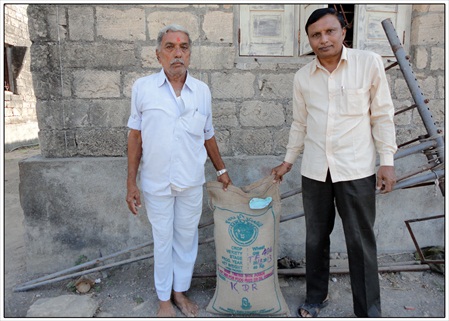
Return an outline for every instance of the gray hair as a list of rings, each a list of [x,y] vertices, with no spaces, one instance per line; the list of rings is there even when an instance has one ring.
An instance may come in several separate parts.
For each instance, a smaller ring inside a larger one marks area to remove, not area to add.
[[[164,27],[159,31],[157,39],[157,48],[158,50],[162,49],[160,48],[162,41],[163,36],[167,33],[170,32],[177,32],[177,31],[185,33],[188,37],[189,41],[189,46],[191,46],[192,41],[191,41],[189,33],[185,27],[175,24],[171,24]]]

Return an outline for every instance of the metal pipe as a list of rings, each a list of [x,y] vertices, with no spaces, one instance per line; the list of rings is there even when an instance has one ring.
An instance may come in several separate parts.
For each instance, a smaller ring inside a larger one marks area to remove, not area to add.
[[[403,143],[399,145],[398,144],[398,149],[402,148],[403,147],[412,143],[414,143],[418,141],[422,141],[421,140],[418,136],[418,138],[413,139],[409,141]]]
[[[298,194],[302,192],[302,188],[297,188],[299,189],[296,189],[282,193],[280,197],[282,199],[284,199],[294,195]]]
[[[409,147],[402,149],[397,149],[399,150],[395,153],[394,158],[396,160],[410,155],[415,153],[422,152],[430,148],[437,146],[437,142],[433,140],[429,140],[421,143],[417,145]],[[375,165],[377,166],[380,164],[378,160]]]
[[[151,253],[119,261],[105,265],[66,275],[50,279],[46,279],[40,282],[36,282],[36,280],[30,281],[26,283],[20,285],[14,288],[14,292],[25,291],[39,286],[48,284],[72,278],[107,269],[121,265],[135,262],[155,257],[154,256],[154,253]],[[215,238],[211,237],[199,242],[199,245],[213,242]],[[61,272],[53,273],[56,274],[62,274],[62,270]],[[41,280],[45,278],[40,278]],[[120,252],[127,251],[125,250]],[[67,270],[64,271],[67,273]]]
[[[438,157],[441,163],[445,163],[444,152],[444,140],[439,134],[436,126],[433,121],[431,113],[425,102],[424,96],[419,86],[410,64],[411,63],[407,61],[405,51],[395,30],[391,20],[389,18],[382,21],[382,25],[401,70],[404,76],[406,82],[414,100],[417,106],[418,111],[421,117],[429,136],[434,137],[437,143],[438,151]]]
[[[397,179],[396,183],[397,183],[411,177],[415,175],[420,174],[426,171],[436,168],[436,166],[434,165],[426,165],[421,168],[417,170],[406,173],[399,177]]]
[[[397,183],[394,185],[393,190],[401,189],[404,188],[408,187],[421,183],[438,179],[444,177],[445,173],[444,174],[444,169],[438,169],[440,170],[433,171],[429,173],[410,178]]]
[[[153,244],[152,240],[151,242],[144,243],[112,254],[89,261],[61,271],[57,272],[26,282],[22,284],[22,286],[29,285],[41,281],[54,278],[67,273],[77,271],[104,261],[118,256],[122,254],[128,253],[142,248]]]
[[[39,286],[48,284],[64,280],[75,277],[84,275],[113,267],[120,265],[134,262],[142,260],[153,257],[153,253],[148,254],[133,258],[112,263],[102,266],[74,273],[47,280],[26,285],[21,285],[15,288],[14,287],[14,292],[25,291]]]
[[[433,147],[437,146],[437,142],[433,141],[434,140],[430,140],[428,141],[424,141],[417,145],[402,149],[397,151],[394,157],[395,160],[398,159],[405,157],[418,152],[422,152],[430,148],[435,148]]]
[[[405,271],[413,272],[430,270],[430,266],[426,264],[412,264],[410,265],[402,265],[378,266],[378,273],[400,272]],[[277,269],[277,274],[287,276],[305,276],[306,268],[293,268],[291,269]],[[345,268],[330,267],[330,274],[349,274],[349,268],[345,267]],[[216,271],[211,272],[206,272],[194,273],[193,276],[195,278],[212,277],[216,277]]]
[[[302,213],[297,213],[284,216],[281,216],[280,221],[281,222],[283,222],[298,218],[305,216],[304,212],[300,212]]]

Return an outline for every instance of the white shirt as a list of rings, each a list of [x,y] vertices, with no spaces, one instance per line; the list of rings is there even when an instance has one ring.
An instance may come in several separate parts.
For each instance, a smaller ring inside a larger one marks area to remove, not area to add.
[[[171,195],[171,185],[178,189],[182,189],[205,184],[204,166],[208,156],[203,143],[214,136],[214,129],[212,123],[211,100],[210,90],[206,84],[188,75],[178,100],[162,68],[159,73],[140,78],[133,84],[131,104],[131,114],[128,121],[129,128],[141,131],[142,141],[142,155],[140,176],[142,190],[154,195]]]
[[[290,132],[285,161],[293,164],[303,150],[303,157],[301,165],[301,174],[314,180],[325,181],[328,168],[333,182],[353,180],[369,176],[375,173],[376,149],[379,154],[381,165],[394,166],[394,154],[397,149],[395,139],[394,108],[381,57],[373,52],[344,48],[337,69],[330,73],[321,65],[317,58],[296,72],[294,79],[293,108],[293,121]]]

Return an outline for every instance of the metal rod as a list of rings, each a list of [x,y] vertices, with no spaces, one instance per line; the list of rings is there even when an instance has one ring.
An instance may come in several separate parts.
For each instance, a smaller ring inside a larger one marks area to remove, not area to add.
[[[431,170],[437,166],[434,165],[426,165],[421,168],[417,170],[410,172],[407,173],[402,175],[401,177],[397,178],[396,184],[397,183],[415,175],[420,174],[426,171]]]
[[[280,197],[282,198],[280,199],[284,199],[297,194],[302,193],[302,188],[297,188],[299,189],[296,189],[282,193]]]
[[[200,229],[214,224],[213,218],[212,220],[210,220],[206,222],[199,225],[198,228]]]
[[[406,82],[414,100],[425,127],[428,133],[431,137],[435,137],[439,151],[438,152],[438,157],[442,164],[445,162],[444,151],[444,140],[439,134],[436,126],[432,118],[432,115],[429,109],[426,105],[424,96],[419,86],[410,64],[411,63],[407,61],[405,51],[395,30],[391,20],[389,18],[382,21],[382,25],[401,70],[404,76]]]
[[[41,281],[53,278],[71,272],[77,271],[89,266],[91,266],[104,261],[118,256],[122,254],[128,253],[142,248],[153,244],[152,240],[151,242],[147,242],[115,253],[89,261],[79,265],[47,275],[24,283],[21,285],[23,286],[35,283]]]
[[[397,62],[393,62],[393,63],[386,67],[385,70],[386,71],[387,71],[397,65],[399,64]]]
[[[433,140],[429,140],[421,143],[417,145],[398,150],[395,154],[394,157],[395,160],[414,154],[414,153],[423,152],[423,150],[426,150],[433,147],[437,146],[437,142]],[[375,165],[379,165],[379,161],[377,161]]]
[[[14,292],[25,291],[39,286],[48,284],[64,280],[75,277],[84,275],[113,267],[120,265],[134,262],[146,259],[153,257],[153,253],[144,255],[116,262],[90,269],[58,277],[52,279],[34,283],[34,284],[23,285],[17,286],[19,287],[14,288]]]
[[[402,147],[418,141],[422,141],[421,140],[418,136],[418,138],[413,139],[409,141],[403,143],[399,145],[398,144],[398,149],[402,148]]]
[[[423,151],[433,147],[438,146],[436,142],[432,140],[428,140],[430,141],[425,141],[420,143],[420,144],[413,146],[400,150],[398,150],[394,156],[394,160],[399,159],[410,155],[419,152],[423,152]]]
[[[441,164],[439,161],[438,157],[436,158],[435,159],[433,154],[431,153],[435,151],[431,149],[427,149],[429,150],[425,150],[424,153],[430,164]],[[444,197],[445,194],[445,189],[444,182],[441,180],[439,180],[439,185],[438,183],[441,192]],[[421,138],[421,141],[424,141],[427,137],[423,135]]]
[[[440,170],[433,171],[429,173],[410,178],[397,183],[394,185],[393,190],[395,190],[413,186],[413,185],[425,182],[430,181],[444,177],[444,169],[438,169]]]
[[[300,213],[292,214],[284,216],[284,215],[281,216],[280,221],[281,222],[283,222],[298,218],[305,216],[304,212],[302,212]]]
[[[416,108],[417,106],[418,105],[414,104],[408,107],[406,107],[402,109],[397,110],[394,115],[397,115],[406,111]]]
[[[422,183],[416,184],[412,186],[408,186],[403,188],[404,189],[408,189],[422,187],[435,185],[435,183],[433,182],[424,182],[426,183]]]
[[[140,261],[146,259],[153,258],[154,254],[152,253],[147,254],[128,259],[119,261],[105,265],[74,273],[39,282],[31,281],[21,285],[17,286],[14,290],[14,292],[26,291],[26,290],[34,288],[39,286],[48,284],[87,274],[111,268],[117,266],[121,265],[135,262]],[[213,242],[215,238],[211,237],[199,242],[199,245]],[[61,274],[61,272],[57,272],[56,274]]]
[[[385,273],[391,272],[410,271],[423,271],[431,269],[428,265],[413,265],[397,266],[392,266],[378,267],[378,272]],[[305,276],[305,268],[297,268],[293,269],[278,269],[278,275],[299,276]],[[349,268],[340,268],[330,267],[330,274],[349,274]]]
[[[444,215],[436,215],[438,216],[434,216],[423,218],[413,219],[405,221],[406,226],[411,236],[419,256],[422,263],[430,263],[443,264],[445,260],[427,260],[424,256],[411,228],[410,223],[416,222],[420,222],[422,221],[436,219],[440,218],[444,218]]]
[[[429,270],[430,266],[426,264],[414,264],[410,265],[402,265],[378,266],[378,272],[382,273],[397,272],[405,271],[414,272]],[[277,269],[277,274],[287,276],[305,276],[306,268],[293,268],[291,269]],[[216,277],[216,271],[211,272],[206,272],[194,273],[192,277],[196,278],[210,277],[212,278]],[[330,274],[349,274],[349,268],[342,268],[330,267]]]

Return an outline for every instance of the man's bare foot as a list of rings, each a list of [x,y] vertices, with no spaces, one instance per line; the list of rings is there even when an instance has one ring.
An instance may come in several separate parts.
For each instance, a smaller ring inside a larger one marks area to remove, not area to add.
[[[176,312],[170,300],[166,301],[159,301],[159,308],[157,313],[157,317],[176,317]]]
[[[199,308],[198,305],[186,297],[183,292],[177,292],[173,291],[173,300],[175,304],[181,311],[185,316],[190,317],[197,317],[199,312]]]
[[[301,317],[304,318],[309,318],[314,317],[308,312],[306,311],[308,310],[303,309],[299,309]],[[319,312],[319,310],[317,310],[317,315]]]

